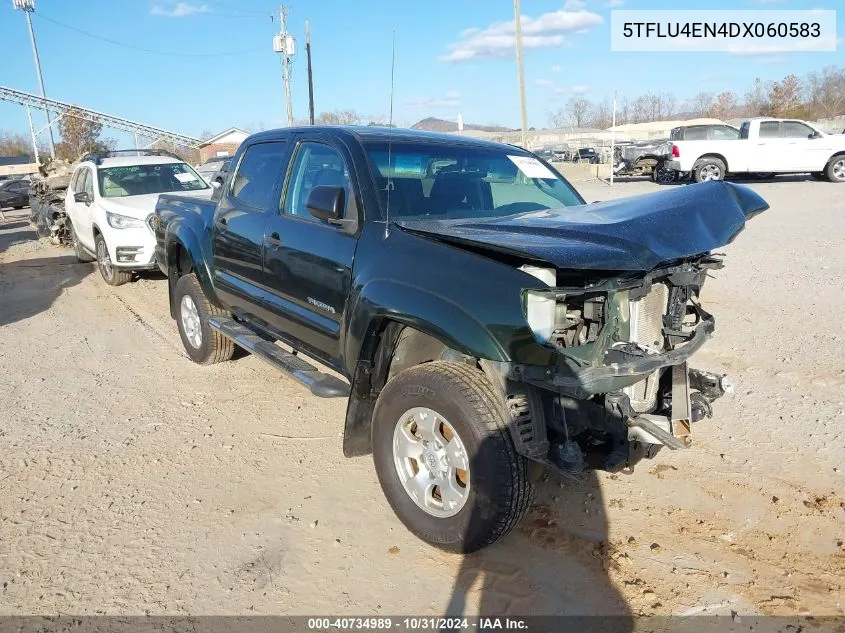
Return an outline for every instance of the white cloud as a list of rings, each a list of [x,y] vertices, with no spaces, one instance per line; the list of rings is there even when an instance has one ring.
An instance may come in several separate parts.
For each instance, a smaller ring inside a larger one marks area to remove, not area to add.
[[[461,103],[460,96],[460,92],[455,90],[449,90],[441,97],[416,97],[405,102],[406,106],[411,108],[430,109],[440,109],[455,108],[459,107]]]
[[[587,3],[583,0],[566,0],[564,7],[563,7],[565,11],[579,11],[584,9]]]
[[[158,4],[153,5],[150,10],[150,14],[153,15],[168,17],[183,17],[195,14],[209,12],[209,7],[203,4],[199,5],[195,5],[187,2],[178,2],[174,5],[170,5],[166,6]]]
[[[572,90],[573,94],[579,95],[583,95],[589,91],[589,87],[584,85],[576,85],[571,88],[573,89]]]
[[[563,70],[562,66],[558,65],[554,65],[550,67],[550,72],[555,73],[559,73]]]
[[[483,29],[473,28],[463,31],[457,41],[449,45],[449,51],[440,57],[438,61],[449,62],[462,62],[471,60],[497,58],[508,58],[515,55],[515,30],[513,21],[503,21],[494,23]],[[567,11],[566,9],[543,14],[536,18],[522,15],[522,37],[523,47],[527,49],[535,48],[558,47],[564,45],[564,34],[583,30],[603,23],[604,19],[600,15],[587,11]]]
[[[552,87],[555,83],[551,80],[542,78],[540,79],[535,80],[535,85],[539,86],[540,87]]]

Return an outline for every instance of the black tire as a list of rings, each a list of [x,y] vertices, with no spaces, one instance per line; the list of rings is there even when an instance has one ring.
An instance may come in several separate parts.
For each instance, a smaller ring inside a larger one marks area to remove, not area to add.
[[[209,326],[208,319],[212,316],[229,316],[229,313],[210,303],[204,293],[195,274],[191,273],[178,278],[175,288],[174,297],[179,333],[188,356],[196,363],[208,365],[226,361],[232,358],[234,351],[234,342]],[[194,345],[185,329],[184,319],[181,310],[184,297],[189,297],[196,308],[199,319],[200,342],[199,346]]]
[[[533,490],[526,459],[517,453],[507,427],[509,413],[501,394],[480,370],[458,362],[434,361],[404,370],[389,381],[380,394],[374,411],[372,435],[374,463],[384,494],[397,516],[409,530],[421,539],[444,550],[463,553],[477,551],[499,540],[517,526],[528,510]],[[464,505],[456,514],[446,517],[434,516],[421,508],[405,490],[394,462],[394,430],[404,414],[415,407],[430,408],[448,421],[463,443],[469,464],[469,487]]]
[[[111,286],[119,286],[129,282],[132,278],[131,271],[120,270],[114,266],[110,259],[107,246],[102,234],[97,234],[95,238],[95,250],[97,254],[97,260],[98,268],[104,281]]]
[[[661,164],[657,164],[652,171],[652,181],[658,184],[669,184],[676,181],[678,178],[678,172],[666,169]]]
[[[814,172],[810,174],[812,178],[819,181],[828,181],[827,177],[824,172]]]
[[[830,160],[825,169],[825,174],[828,180],[835,183],[845,183],[845,155],[837,155]]]
[[[724,180],[726,173],[726,166],[722,160],[714,157],[706,157],[698,160],[693,167],[693,178],[696,183],[699,183],[711,180]]]
[[[70,226],[71,244],[74,249],[77,260],[80,263],[89,263],[95,260],[95,258],[90,256],[84,249],[79,241],[74,227],[72,223],[68,222]]]

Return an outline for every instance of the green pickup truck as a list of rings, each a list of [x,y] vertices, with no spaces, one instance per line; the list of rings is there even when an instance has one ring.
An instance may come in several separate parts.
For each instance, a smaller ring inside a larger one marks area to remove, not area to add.
[[[691,424],[712,414],[711,403],[728,389],[726,377],[687,368],[687,360],[714,332],[714,319],[698,301],[707,273],[723,265],[711,251],[734,240],[749,218],[767,209],[765,201],[747,188],[717,181],[634,198],[589,204],[550,165],[524,149],[456,136],[380,128],[309,127],[266,131],[247,138],[234,158],[229,174],[210,201],[170,194],[161,195],[151,224],[157,236],[156,259],[169,281],[170,307],[188,355],[201,365],[230,359],[236,344],[257,355],[321,397],[348,397],[343,446],[348,457],[372,454],[382,489],[399,518],[420,538],[448,550],[468,552],[490,545],[514,528],[529,508],[535,464],[567,475],[591,469],[628,470],[663,447],[685,450],[690,444]]]

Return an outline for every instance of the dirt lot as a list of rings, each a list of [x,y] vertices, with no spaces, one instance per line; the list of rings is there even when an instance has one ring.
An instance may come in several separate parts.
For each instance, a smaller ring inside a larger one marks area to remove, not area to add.
[[[167,310],[166,281],[152,275],[116,290],[105,285],[92,265],[77,265],[69,250],[35,241],[22,212],[6,213],[10,221],[0,227],[0,613],[150,614],[341,614],[542,613],[673,613],[844,614],[845,578],[845,320],[845,186],[794,179],[752,185],[773,205],[726,250],[728,266],[704,290],[705,305],[717,316],[718,334],[696,358],[696,366],[731,374],[738,389],[718,403],[716,418],[696,425],[694,450],[662,453],[630,475],[600,475],[573,482],[550,478],[540,484],[535,507],[519,530],[487,552],[465,558],[442,553],[416,540],[399,523],[383,498],[369,458],[346,460],[341,455],[343,400],[318,400],[253,357],[203,369],[187,359]],[[651,182],[622,182],[611,188],[596,182],[578,185],[589,200],[653,191]]]

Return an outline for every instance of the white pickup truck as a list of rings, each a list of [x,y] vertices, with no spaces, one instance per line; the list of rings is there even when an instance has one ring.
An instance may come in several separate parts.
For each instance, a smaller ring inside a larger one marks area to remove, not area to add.
[[[721,180],[729,173],[781,174],[786,173],[811,173],[814,177],[840,183],[845,182],[845,134],[829,135],[805,122],[797,120],[764,118],[755,118],[741,124],[739,138],[735,140],[673,141],[671,148],[671,155],[665,165],[666,169],[681,172],[691,172],[694,181]]]

